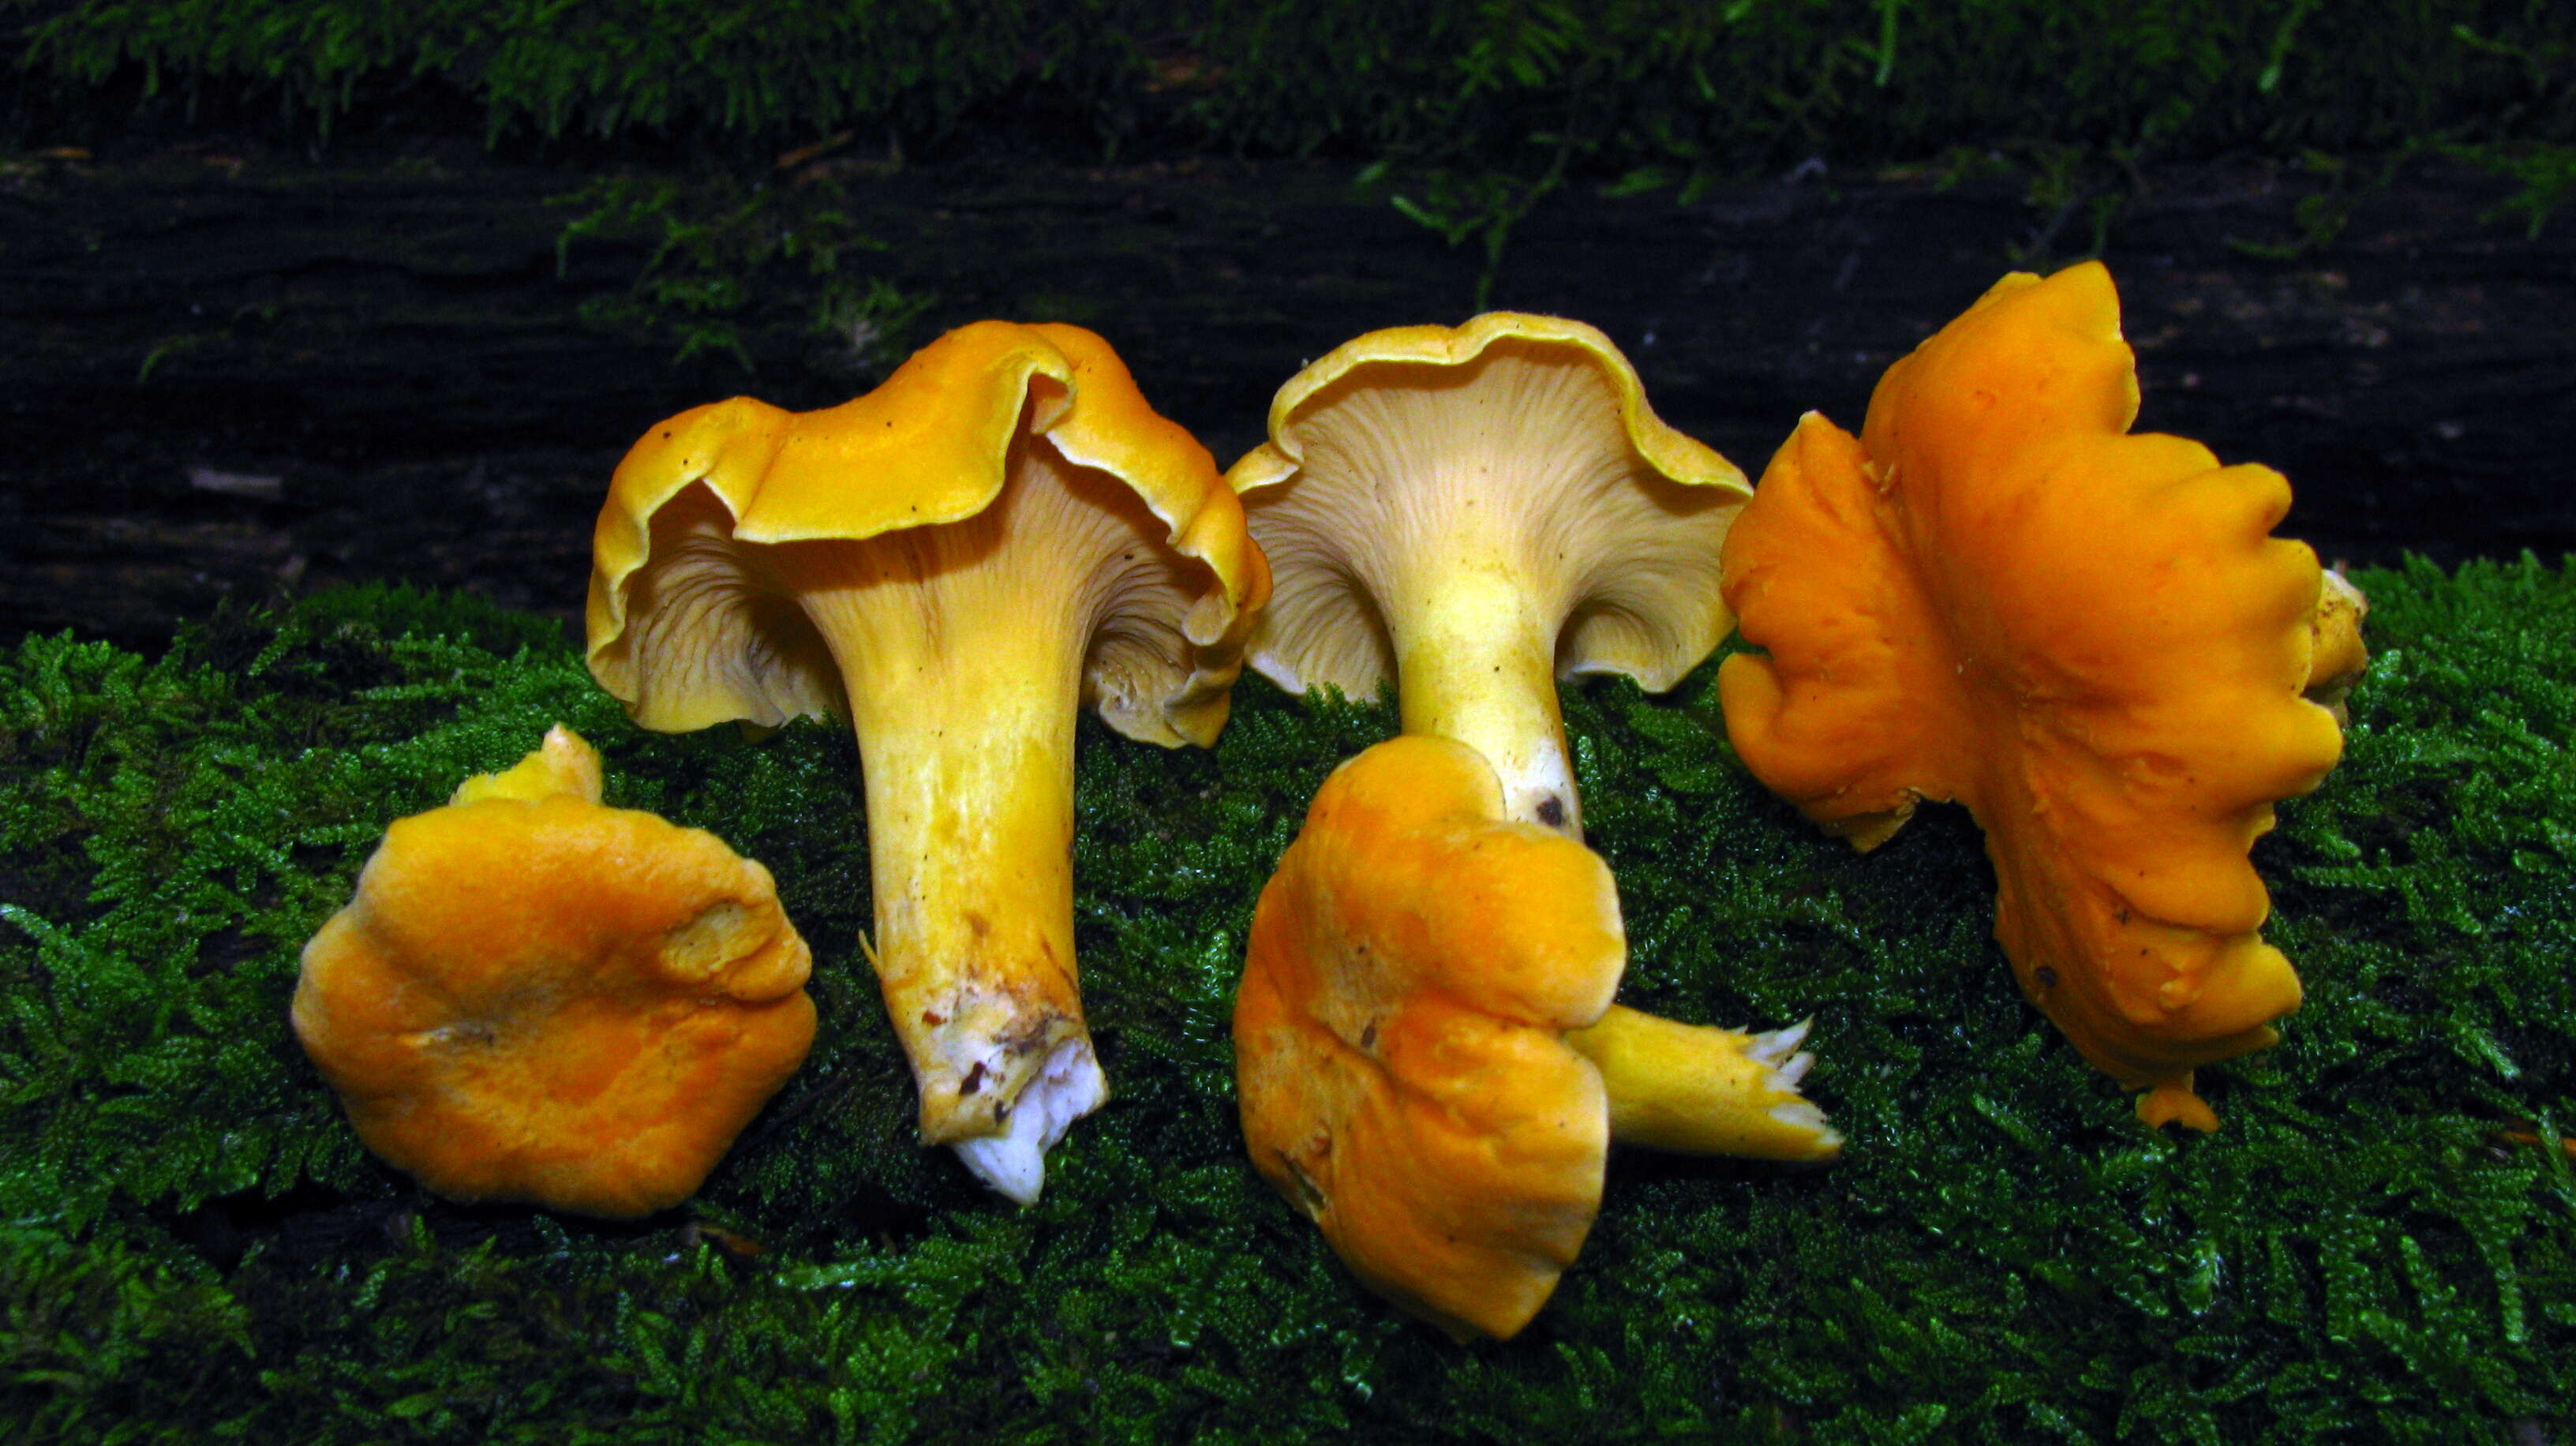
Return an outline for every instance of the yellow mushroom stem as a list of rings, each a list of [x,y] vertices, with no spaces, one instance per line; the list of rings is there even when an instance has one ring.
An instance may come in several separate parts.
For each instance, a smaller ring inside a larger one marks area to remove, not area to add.
[[[891,668],[858,651],[843,656],[867,795],[876,931],[871,961],[920,1088],[922,1140],[954,1147],[972,1172],[1009,1199],[1031,1204],[1043,1184],[1043,1155],[1107,1095],[1084,1023],[1075,971],[1070,855],[1073,829],[1072,765],[1079,690],[1077,650],[1032,624],[1010,638],[984,638],[985,654],[932,641],[883,650],[902,660]],[[875,620],[905,621],[905,610],[894,607]]]
[[[1127,519],[1086,502],[1050,469],[1030,467],[986,511],[957,523],[892,532],[858,547],[780,548],[774,563],[830,650],[844,684],[867,796],[876,935],[869,958],[920,1090],[922,1141],[952,1147],[975,1176],[1016,1203],[1034,1203],[1043,1187],[1045,1153],[1108,1095],[1084,1020],[1076,974],[1071,866],[1074,738],[1082,703],[1084,642],[1095,630],[1135,534]]]
[[[1567,1034],[1564,1040],[1598,1068],[1609,1100],[1611,1138],[1622,1143],[1676,1152],[1793,1161],[1827,1160],[1840,1154],[1842,1140],[1818,1107],[1799,1094],[1797,1087],[1813,1058],[1796,1050],[1808,1031],[1807,1023],[1760,1034],[1684,1024],[1614,1004],[1597,1024]]]
[[[1486,554],[1468,548],[1458,560],[1426,560],[1399,583],[1384,606],[1397,656],[1401,720],[1404,732],[1448,737],[1474,747],[1490,762],[1502,787],[1507,818],[1540,824],[1581,840],[1580,805],[1564,734],[1554,676],[1555,649],[1563,609],[1532,594],[1532,583],[1497,548]]]

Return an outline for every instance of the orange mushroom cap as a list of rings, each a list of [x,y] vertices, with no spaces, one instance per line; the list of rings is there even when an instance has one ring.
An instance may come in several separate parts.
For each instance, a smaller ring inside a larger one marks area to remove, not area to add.
[[[1497,771],[1473,749],[1447,738],[1405,734],[1345,762],[1325,783],[1257,906],[1234,1019],[1242,1123],[1255,1167],[1318,1226],[1341,1258],[1372,1288],[1454,1335],[1512,1336],[1536,1313],[1578,1251],[1599,1205],[1606,1152],[1614,1136],[1671,1149],[1783,1159],[1828,1159],[1841,1141],[1794,1088],[1809,1059],[1792,1053],[1805,1027],[1759,1037],[1656,1019],[1610,1003],[1627,960],[1618,900],[1608,868],[1581,844],[1536,824],[1508,820]]]
[[[1081,328],[985,321],[955,330],[924,347],[874,391],[835,408],[794,415],[742,397],[660,423],[621,461],[596,528],[588,620],[591,671],[643,726],[666,730],[846,712],[858,740],[867,790],[879,984],[921,1090],[923,1139],[953,1146],[978,1177],[1016,1201],[1037,1198],[1044,1152],[1106,1096],[1075,983],[1070,867],[1073,731],[1083,705],[1129,736],[1169,746],[1211,743],[1222,725],[1252,617],[1269,591],[1267,568],[1205,449],[1150,408],[1110,346]]]
[[[1258,904],[1234,1020],[1243,1125],[1255,1167],[1321,1228],[1336,1252],[1372,1288],[1448,1330],[1508,1337],[1537,1312],[1577,1253],[1598,1208],[1609,1138],[1608,1101],[1597,1071],[1561,1037],[1596,1020],[1610,1004],[1626,960],[1617,896],[1607,869],[1582,845],[1535,825],[1506,823],[1495,774],[1471,748],[1445,739],[1411,734],[1382,743],[1344,764],[1327,780]]]
[[[2047,278],[2015,273],[1885,374],[1858,440],[1811,413],[1774,458],[1725,545],[1724,587],[1746,639],[1769,653],[1728,658],[1719,678],[1729,737],[1758,778],[1864,850],[1892,835],[1920,799],[1963,801],[1983,827],[1999,886],[1996,932],[2028,996],[2096,1066],[2145,1096],[2140,1117],[2215,1128],[2215,1114],[2191,1092],[2192,1069],[2274,1043],[2272,1021],[2296,1008],[2301,990],[2287,959],[2259,938],[2269,899],[2246,854],[2281,798],[2311,790],[2340,756],[2336,718],[2308,699],[2321,630],[2349,630],[2358,668],[2358,615],[2321,623],[2322,572],[2307,545],[2268,536],[2291,500],[2282,476],[2259,465],[2220,466],[2207,448],[2176,436],[2128,434],[2139,396],[2108,271],[2090,262]]]
[[[770,874],[707,833],[601,803],[599,757],[560,726],[516,769],[466,780],[450,805],[396,821],[360,876],[356,897],[307,942],[291,1013],[297,1035],[369,1148],[437,1193],[460,1200],[507,1200],[608,1217],[635,1217],[676,1204],[693,1193],[737,1134],[803,1061],[815,1031],[807,948],[780,909]]]

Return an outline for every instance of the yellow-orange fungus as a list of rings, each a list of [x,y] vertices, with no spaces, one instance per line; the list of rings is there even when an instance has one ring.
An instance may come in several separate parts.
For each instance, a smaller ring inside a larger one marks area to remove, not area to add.
[[[2291,500],[2284,478],[2261,465],[2223,466],[2198,442],[2130,431],[2139,395],[2108,271],[2091,262],[2044,279],[2015,273],[1884,375],[1859,438],[1810,413],[1772,461],[1724,548],[1724,588],[1746,639],[1768,653],[1729,658],[1719,680],[1730,739],[1755,774],[1820,824],[1867,849],[1887,839],[1921,799],[1962,801],[1982,826],[2000,887],[1995,931],[2026,993],[2091,1063],[2143,1095],[2140,1118],[2213,1129],[2217,1118],[2191,1087],[2194,1068],[2267,1046],[2301,995],[2291,964],[2260,937],[2269,899],[2247,856],[2279,799],[2311,790],[2338,760],[2342,737],[2334,714],[2310,698],[2321,636],[2348,652],[2333,667],[2359,669],[2357,595],[2329,594],[2310,548],[2269,535]]]

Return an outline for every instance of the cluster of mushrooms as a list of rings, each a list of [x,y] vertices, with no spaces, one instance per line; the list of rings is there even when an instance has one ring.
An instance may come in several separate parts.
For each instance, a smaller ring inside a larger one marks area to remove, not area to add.
[[[738,397],[657,424],[618,467],[597,526],[587,618],[590,671],[651,730],[846,715],[862,756],[876,916],[865,950],[919,1087],[921,1135],[1012,1201],[1037,1199],[1047,1151],[1108,1096],[1076,984],[1070,865],[1074,724],[1085,706],[1132,739],[1210,746],[1246,662],[1290,692],[1397,690],[1403,732],[1333,772],[1257,904],[1232,1028],[1251,1161],[1370,1287],[1456,1336],[1510,1337],[1541,1308],[1596,1216],[1609,1143],[1800,1162],[1834,1157],[1843,1141],[1799,1090],[1806,1025],[1754,1033],[1659,1019],[1613,1004],[1627,955],[1614,879],[1584,843],[1556,680],[1610,671],[1668,690],[1738,628],[1753,646],[1718,674],[1729,739],[1758,779],[1862,850],[1887,840],[1921,799],[1962,801],[1983,827],[1999,884],[1996,932],[2029,999],[2156,1124],[2217,1127],[2192,1071],[2271,1043],[2299,982],[2259,933],[2269,902],[2247,854],[2278,800],[2313,788],[2340,755],[2340,696],[2362,669],[2361,598],[2300,543],[2269,536],[2290,500],[2282,477],[2171,436],[2129,434],[2138,392],[2108,273],[2097,263],[2006,279],[1882,378],[1858,437],[1807,414],[1754,489],[1729,461],[1656,419],[1626,358],[1588,325],[1511,312],[1363,335],[1305,368],[1276,394],[1267,441],[1220,475],[1205,448],[1150,408],[1106,342],[1075,326],[978,322],[937,339],[862,398],[802,415]],[[561,728],[514,770],[466,781],[449,806],[394,823],[348,906],[307,947],[292,1017],[367,1145],[441,1194],[632,1217],[683,1201],[810,1046],[809,960],[764,871],[705,833],[602,804],[598,755]]]

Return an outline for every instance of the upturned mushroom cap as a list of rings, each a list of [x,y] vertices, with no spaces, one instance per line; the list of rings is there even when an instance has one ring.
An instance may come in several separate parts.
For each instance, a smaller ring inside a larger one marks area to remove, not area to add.
[[[1362,699],[1395,678],[1407,731],[1455,737],[1480,750],[1502,775],[1511,816],[1580,834],[1579,805],[1565,751],[1553,680],[1587,673],[1624,672],[1652,692],[1669,688],[1710,653],[1732,625],[1716,586],[1718,546],[1747,493],[1743,473],[1719,454],[1659,421],[1633,368],[1604,334],[1578,321],[1492,312],[1456,328],[1417,325],[1373,332],[1345,343],[1286,382],[1271,405],[1269,438],[1227,473],[1276,575],[1276,591],[1254,635],[1251,665],[1292,693],[1325,684]]]
[[[1044,1150],[1106,1097],[1075,987],[1069,865],[1073,727],[1086,702],[1126,735],[1166,745],[1211,742],[1222,724],[1251,616],[1268,592],[1268,573],[1205,449],[1149,408],[1107,343],[1080,328],[980,322],[943,335],[866,396],[824,411],[794,415],[741,397],[657,425],[620,464],[595,534],[588,642],[592,672],[646,726],[668,730],[846,712],[858,737],[868,793],[880,984],[922,1090],[924,1140],[956,1145],[971,1169],[1012,1199],[1036,1198]]]
[[[2139,397],[2108,271],[2090,262],[2049,277],[2012,274],[1880,380],[1859,439],[1810,413],[1773,461],[1725,547],[1725,591],[1758,655],[1728,658],[1719,677],[1729,736],[1755,774],[1822,825],[1869,849],[1896,831],[1919,799],[1963,801],[1985,830],[2000,889],[1995,930],[2028,995],[2094,1065],[2145,1096],[2141,1118],[2214,1129],[2217,1118],[2191,1091],[2192,1068],[2267,1046],[2301,992],[2288,960],[2259,938],[2269,901],[2246,852],[2273,821],[2273,801],[2312,789],[2339,757],[2336,718],[2301,694],[2316,683],[2320,638],[2348,639],[2337,668],[2358,668],[2358,600],[2321,615],[2322,574],[2308,546],[2268,536],[2291,500],[2281,475],[2254,464],[2223,467],[2197,442],[2128,432]]]
[[[993,510],[1032,438],[1045,437],[1044,458],[1121,484],[1161,534],[1124,569],[1095,580],[1115,597],[1093,599],[1119,626],[1085,663],[1085,685],[1105,722],[1142,741],[1209,744],[1221,729],[1248,626],[1270,591],[1267,564],[1244,530],[1240,502],[1210,480],[1214,463],[1186,431],[1153,412],[1108,344],[1077,326],[979,321],[949,332],[915,354],[876,389],[837,407],[800,415],[745,397],[692,409],[653,427],[622,460],[596,525],[587,614],[590,669],[643,726],[676,733],[735,719],[761,726],[846,712],[845,679],[772,550],[782,544],[853,541],[970,520]],[[1082,500],[1109,511],[1128,511],[1129,498],[1092,492]]]
[[[395,822],[361,875],[356,895],[306,946],[292,1013],[297,1034],[368,1147],[436,1193],[460,1200],[507,1200],[608,1217],[640,1216],[687,1199],[748,1120],[802,1062],[815,1030],[807,949],[780,909],[769,873],[707,833],[601,803],[598,755],[560,726],[516,769],[466,780],[450,805]]]
[[[857,540],[972,517],[992,504],[1006,479],[1005,460],[1023,424],[1042,433],[1070,409],[1071,363],[1045,339],[1010,323],[979,322],[948,333],[912,356],[878,388],[834,409],[797,415],[745,396],[693,409],[654,426],[621,460],[595,527],[587,612],[588,662],[595,677],[645,727],[677,733],[735,719],[765,727],[844,711],[843,688],[828,645],[753,545]]]
[[[1616,888],[1597,856],[1551,829],[1505,821],[1494,770],[1463,743],[1404,735],[1347,761],[1327,780],[1256,910],[1234,1021],[1243,1126],[1254,1165],[1288,1200],[1315,1221],[1340,1257],[1372,1288],[1454,1334],[1513,1335],[1541,1307],[1578,1251],[1598,1208],[1609,1135],[1609,1103],[1597,1070],[1562,1037],[1602,1017],[1626,963]]]

